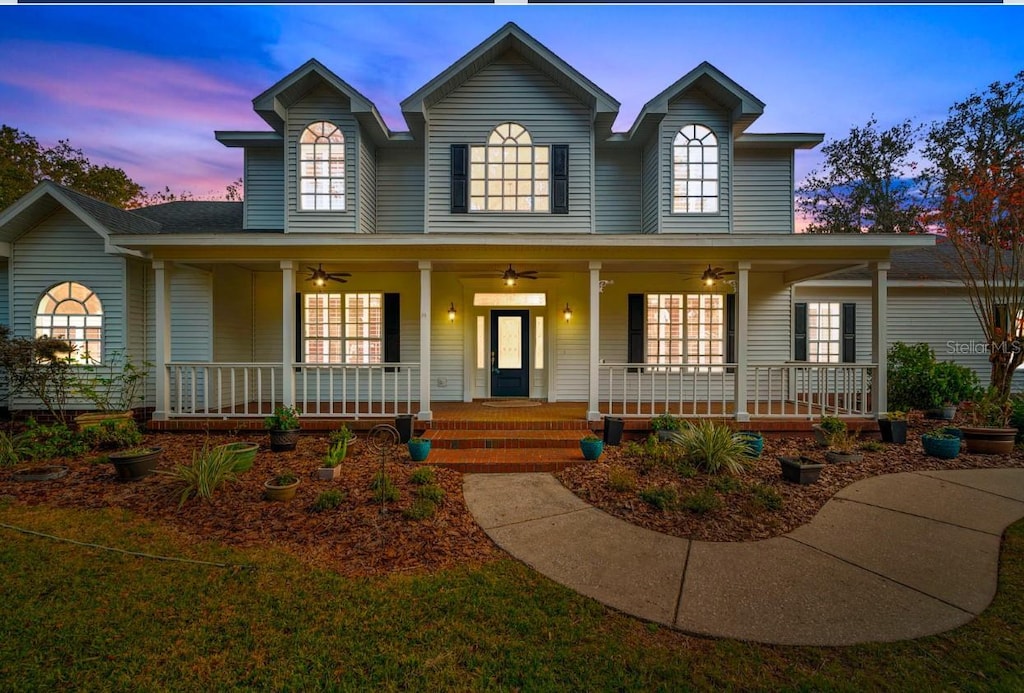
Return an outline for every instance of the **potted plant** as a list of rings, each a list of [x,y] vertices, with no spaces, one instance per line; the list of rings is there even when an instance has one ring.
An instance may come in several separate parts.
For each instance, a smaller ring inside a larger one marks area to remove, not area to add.
[[[579,443],[581,451],[585,459],[591,461],[597,460],[603,452],[604,443],[603,440],[592,433],[589,433],[580,439]]]
[[[142,368],[138,367],[121,351],[111,351],[102,363],[93,363],[77,366],[74,370],[72,389],[76,395],[87,400],[96,408],[96,412],[83,413],[74,418],[80,430],[99,425],[107,420],[116,422],[134,420],[133,407],[141,402],[140,391],[144,384],[148,375],[148,363],[144,363]]]
[[[1012,404],[1009,398],[1001,394],[997,388],[991,386],[980,398],[970,403],[969,414],[972,426],[961,426],[961,432],[968,452],[975,454],[1000,454],[1007,455],[1013,452],[1017,430],[1009,426],[1012,413]]]
[[[265,418],[264,423],[265,428],[268,429],[271,441],[271,451],[276,452],[290,451],[295,449],[300,434],[299,412],[295,407],[277,406],[271,416]]]
[[[957,457],[960,451],[961,445],[961,440],[959,436],[951,432],[945,428],[939,428],[921,435],[921,441],[925,454],[942,459],[953,459]]]
[[[764,437],[760,432],[754,431],[748,431],[739,431],[739,435],[743,440],[747,448],[748,456],[755,458],[760,457],[764,447]]]
[[[879,429],[882,441],[888,443],[905,444],[908,425],[906,412],[896,410],[885,412],[879,417],[878,421]]]
[[[929,395],[930,399],[930,407],[926,413],[931,418],[936,418],[944,420],[954,420],[957,406],[962,402],[976,397],[978,389],[977,378],[976,374],[970,369],[951,361],[939,361],[932,366]]]
[[[428,439],[419,437],[411,437],[408,442],[407,445],[411,459],[415,462],[421,462],[426,460],[430,452],[432,442]]]
[[[670,440],[671,434],[682,429],[684,423],[682,419],[676,417],[668,413],[663,413],[651,418],[649,424],[651,429],[655,431],[659,439],[664,442]]]
[[[827,435],[827,441],[829,449],[825,452],[825,458],[829,463],[836,464],[856,463],[863,460],[863,454],[856,451],[858,435],[857,431],[848,431],[845,425],[839,430]]]
[[[264,494],[267,499],[273,501],[289,501],[294,498],[300,479],[295,473],[286,470],[281,472],[271,479],[265,482],[264,487]]]
[[[342,424],[341,428],[332,432],[329,438],[328,450],[321,467],[318,470],[318,478],[322,480],[336,480],[340,475],[341,463],[347,455],[348,446],[355,436],[346,425]]]
[[[239,441],[216,446],[217,449],[224,449],[234,460],[234,464],[233,468],[236,474],[251,470],[259,445],[258,443],[249,441]]]
[[[816,444],[820,447],[827,447],[829,436],[841,431],[845,432],[847,427],[845,422],[841,419],[835,416],[823,415],[818,424],[813,424],[812,429]]]
[[[801,455],[799,456],[781,456],[777,458],[780,463],[783,479],[788,482],[804,485],[816,483],[825,464],[809,457]]]
[[[119,481],[135,481],[150,475],[155,471],[162,453],[162,446],[140,446],[109,454],[108,459],[113,465]]]

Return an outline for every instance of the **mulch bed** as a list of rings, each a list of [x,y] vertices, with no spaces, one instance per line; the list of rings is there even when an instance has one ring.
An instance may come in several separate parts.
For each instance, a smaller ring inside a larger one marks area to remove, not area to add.
[[[317,567],[329,568],[349,576],[371,576],[407,571],[433,571],[464,563],[481,563],[495,559],[499,552],[475,522],[463,502],[461,473],[436,468],[436,483],[446,491],[434,517],[418,521],[404,518],[401,511],[413,503],[416,487],[407,480],[416,463],[411,463],[404,445],[395,448],[385,469],[400,491],[400,500],[388,504],[385,515],[372,497],[371,480],[380,467],[380,457],[369,450],[362,439],[351,447],[340,478],[333,481],[318,481],[316,471],[328,447],[326,436],[302,435],[295,452],[271,453],[265,433],[247,437],[175,433],[146,435],[145,444],[165,447],[159,469],[171,469],[175,463],[191,463],[192,455],[208,441],[211,445],[250,439],[262,444],[252,469],[218,490],[210,501],[192,499],[179,509],[174,479],[156,474],[136,482],[117,482],[113,467],[98,454],[45,462],[66,465],[71,469],[63,479],[44,482],[17,482],[12,479],[14,470],[39,465],[27,464],[0,471],[0,496],[11,496],[19,503],[89,509],[120,508],[168,525],[188,537],[239,546],[276,545]],[[285,504],[263,500],[263,482],[287,468],[302,477],[295,499]],[[310,508],[318,495],[331,488],[345,492],[348,498],[336,509],[313,513]]]
[[[703,473],[686,479],[668,467],[646,465],[628,453],[627,446],[606,448],[599,462],[564,469],[556,475],[563,484],[583,499],[607,512],[637,525],[681,537],[707,541],[751,541],[779,536],[809,522],[834,494],[858,480],[883,474],[914,471],[998,467],[1024,467],[1024,455],[1019,450],[1011,456],[961,454],[956,460],[942,460],[924,455],[919,439],[920,434],[936,428],[939,423],[912,417],[906,445],[886,445],[882,452],[865,452],[864,460],[860,463],[825,466],[817,483],[805,487],[782,481],[777,456],[806,454],[822,457],[810,438],[766,438],[763,454],[740,478],[740,490],[724,492],[713,489],[716,478]],[[681,499],[708,490],[719,498],[722,507],[702,514],[684,509],[659,510],[640,498],[639,492],[653,486],[672,486]],[[609,471],[632,470],[638,483],[634,491],[615,491],[608,487]],[[782,508],[772,511],[759,504],[754,490],[758,484],[776,491],[782,498]]]

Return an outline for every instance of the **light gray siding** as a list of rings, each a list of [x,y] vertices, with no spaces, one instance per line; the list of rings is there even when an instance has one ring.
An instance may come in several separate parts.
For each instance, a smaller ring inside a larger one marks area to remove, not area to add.
[[[596,154],[595,189],[595,217],[596,231],[600,233],[638,233],[640,229],[641,212],[640,153],[634,150],[598,150]]]
[[[285,130],[286,150],[285,156],[286,172],[285,216],[287,224],[286,230],[292,232],[356,232],[356,197],[358,170],[357,156],[358,148],[357,124],[351,113],[348,99],[334,91],[322,86],[312,90],[303,98],[289,108]],[[346,211],[298,211],[298,139],[309,123],[325,120],[340,126],[345,138]]]
[[[428,231],[592,232],[592,156],[593,136],[590,110],[516,55],[508,53],[487,66],[429,110],[428,158],[429,176]],[[509,121],[518,123],[527,128],[535,145],[567,144],[569,148],[569,214],[544,213],[486,213],[450,214],[450,144],[484,144],[495,126]]]
[[[424,154],[421,148],[378,148],[377,153],[377,169],[376,186],[377,192],[376,227],[377,233],[422,233],[424,229]]]
[[[691,90],[669,104],[669,112],[660,124],[660,183],[661,232],[728,233],[730,229],[731,152],[732,146],[731,123],[728,111],[714,102],[699,90]],[[689,124],[699,124],[710,128],[718,138],[719,150],[719,212],[714,214],[672,214],[672,146],[675,136],[683,126]]]
[[[174,265],[171,274],[171,360],[175,362],[186,362],[193,361],[208,362],[212,360],[213,306],[213,299],[212,295],[213,279],[211,272],[182,265]]]
[[[147,362],[152,364],[154,360],[151,338],[152,312],[149,308],[152,287],[149,277],[149,263],[134,259],[126,259],[126,344],[127,354],[136,366],[141,367]],[[151,366],[142,397],[144,404],[152,405],[155,383],[155,374]]]
[[[733,212],[734,231],[738,233],[770,233],[787,234],[793,232],[793,151],[739,150],[735,155],[733,190],[735,201]]]
[[[7,258],[0,260],[0,325],[10,325],[10,281],[9,264]]]
[[[282,149],[266,148],[247,148],[245,152],[244,205],[245,215],[244,228],[258,230],[268,229],[279,230],[284,228],[284,153]]]
[[[216,265],[213,272],[213,323],[216,327],[213,336],[213,360],[219,362],[249,362],[253,360],[253,281],[251,272],[233,265]]]
[[[659,162],[659,142],[657,137],[652,136],[645,146],[642,153],[641,192],[642,200],[642,233],[658,233],[660,228],[659,201],[661,188],[658,174],[660,169]]]
[[[792,358],[792,343],[791,322],[792,318],[791,289],[784,284],[781,273],[773,272],[750,272],[750,278],[747,340],[748,364],[782,363]]]
[[[363,233],[374,233],[376,229],[376,212],[377,202],[375,149],[370,141],[359,133],[359,153],[358,168],[359,172],[358,199],[359,231]]]

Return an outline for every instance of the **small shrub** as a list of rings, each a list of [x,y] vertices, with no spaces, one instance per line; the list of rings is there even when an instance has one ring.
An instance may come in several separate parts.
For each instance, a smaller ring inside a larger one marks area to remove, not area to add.
[[[143,436],[134,420],[106,420],[85,429],[79,434],[85,444],[94,450],[118,450],[138,446],[142,441]]]
[[[827,444],[830,449],[840,453],[847,454],[852,453],[857,446],[858,441],[859,431],[849,431],[844,424],[842,429],[826,435]]]
[[[298,410],[294,407],[279,406],[274,409],[272,414],[264,419],[264,427],[269,430],[289,431],[299,429],[300,427]]]
[[[403,512],[403,516],[408,519],[416,521],[424,520],[433,517],[436,512],[436,504],[431,500],[424,498],[418,498],[407,508]]]
[[[178,464],[170,471],[156,470],[160,473],[170,476],[179,482],[179,507],[183,506],[192,497],[208,499],[212,497],[214,491],[225,483],[236,479],[234,455],[226,449],[205,445],[199,451],[193,452],[192,463],[188,465]]]
[[[13,437],[5,431],[0,431],[0,467],[5,466],[12,466],[18,463],[19,459]]]
[[[52,425],[40,425],[30,418],[27,422],[25,431],[14,437],[14,445],[19,459],[43,460],[61,457],[74,457],[87,452],[88,447],[81,437],[62,423],[56,423]]]
[[[878,441],[865,441],[860,445],[860,449],[866,452],[880,452],[885,449],[885,445]]]
[[[697,493],[686,496],[680,501],[679,506],[683,509],[698,514],[706,514],[722,507],[722,502],[711,489],[706,489]]]
[[[377,502],[393,502],[398,500],[400,495],[399,490],[392,480],[386,473],[378,472],[374,476],[370,486],[373,491],[373,499]]]
[[[341,490],[331,489],[320,493],[313,503],[310,509],[313,512],[321,512],[334,509],[341,505],[347,496]]]
[[[621,466],[614,466],[609,469],[607,483],[610,489],[617,492],[631,492],[635,490],[637,485],[637,475],[631,470]]]
[[[778,491],[771,487],[763,484],[756,484],[751,487],[752,499],[755,505],[769,511],[777,511],[781,509],[783,505],[783,500],[781,495]]]
[[[414,484],[419,485],[432,484],[435,480],[435,470],[429,466],[420,466],[413,470],[409,477],[409,481]]]
[[[278,486],[285,486],[293,484],[299,481],[299,477],[293,472],[289,470],[284,470],[276,475],[272,480],[272,484]]]
[[[427,484],[422,486],[417,490],[416,494],[418,498],[426,499],[438,504],[442,502],[445,496],[445,490],[436,484]]]
[[[841,419],[834,416],[825,415],[821,417],[819,424],[822,430],[826,435],[827,438],[843,433],[847,432],[847,424]]]
[[[653,430],[657,431],[661,430],[666,431],[677,431],[681,429],[683,425],[683,420],[667,413],[651,417],[649,424]]]
[[[723,425],[703,419],[698,424],[685,428],[682,432],[672,433],[672,438],[684,452],[691,464],[704,471],[714,474],[725,472],[738,475],[753,461],[747,454],[747,444],[742,435]]]
[[[678,501],[678,494],[674,487],[667,486],[653,486],[645,489],[640,492],[641,499],[659,510],[665,511],[674,507]]]
[[[720,476],[713,479],[710,484],[711,488],[721,493],[732,493],[740,491],[742,488],[742,484],[736,477],[730,476]]]

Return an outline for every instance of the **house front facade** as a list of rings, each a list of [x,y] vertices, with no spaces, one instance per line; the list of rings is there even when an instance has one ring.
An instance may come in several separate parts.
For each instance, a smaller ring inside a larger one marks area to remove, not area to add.
[[[821,134],[752,132],[765,104],[710,64],[701,63],[648,102],[626,132],[612,131],[619,102],[517,26],[507,24],[400,104],[409,130],[391,131],[373,103],[315,59],[305,64],[252,100],[266,130],[216,132],[218,142],[243,152],[245,202],[176,202],[125,212],[47,182],[0,214],[1,312],[16,334],[63,336],[76,343],[79,357],[100,360],[120,352],[155,364],[146,399],[155,419],[259,417],[278,404],[297,405],[307,417],[361,417],[410,413],[430,421],[433,403],[512,397],[586,404],[587,416],[647,416],[663,410],[686,416],[770,417],[834,413],[869,416],[885,409],[885,351],[890,323],[887,275],[893,251],[933,245],[922,236],[815,236],[794,233],[794,151],[818,145]],[[797,288],[844,271],[858,271],[857,301],[836,300]]]

